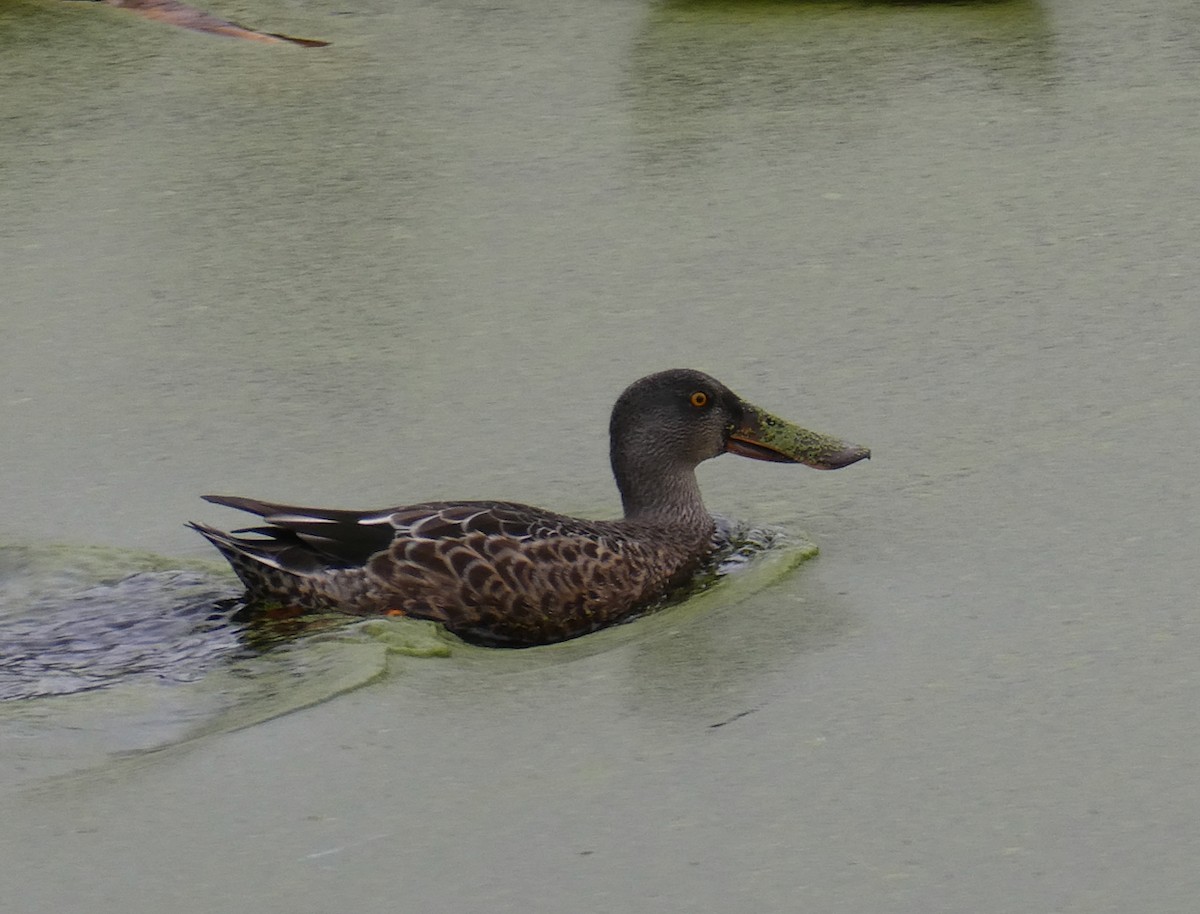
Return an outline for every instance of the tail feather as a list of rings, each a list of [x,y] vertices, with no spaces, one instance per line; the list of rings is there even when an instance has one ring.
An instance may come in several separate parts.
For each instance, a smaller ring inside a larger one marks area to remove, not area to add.
[[[188,522],[187,526],[201,534],[227,558],[241,577],[243,562],[250,560],[280,571],[291,571],[279,560],[284,547],[275,539],[249,539],[233,535],[199,522]]]
[[[208,502],[229,507],[262,517],[266,517],[277,514],[293,512],[299,510],[305,511],[308,509],[297,509],[291,506],[263,501],[247,497],[206,494],[201,498]]]
[[[381,513],[340,509],[317,508],[268,502],[248,497],[219,495],[202,495],[203,500],[249,513],[263,518],[271,524],[293,527],[328,524],[357,524],[366,517]],[[390,516],[391,510],[382,513],[384,519]]]
[[[395,530],[389,522],[391,511],[372,512],[304,507],[267,502],[242,496],[204,495],[205,501],[243,511],[262,519],[265,523],[234,530],[235,534],[251,533],[261,535],[265,540],[244,538],[216,531],[228,548],[249,548],[257,555],[266,550],[270,557],[282,563],[285,570],[300,572],[314,571],[321,567],[338,568],[361,566],[391,543]],[[221,548],[217,540],[210,536],[210,541]]]

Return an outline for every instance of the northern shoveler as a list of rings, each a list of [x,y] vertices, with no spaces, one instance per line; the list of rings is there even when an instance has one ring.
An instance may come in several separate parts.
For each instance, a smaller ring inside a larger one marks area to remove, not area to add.
[[[694,370],[677,369],[650,375],[632,384],[618,397],[610,420],[610,458],[625,512],[622,520],[583,520],[516,503],[480,501],[435,502],[371,511],[303,508],[239,497],[208,495],[205,500],[259,515],[264,525],[228,533],[200,523],[190,523],[224,555],[247,588],[250,601],[277,601],[303,610],[402,615],[435,620],[465,640],[493,646],[526,647],[574,638],[628,618],[689,577],[713,548],[714,522],[703,503],[694,470],[700,462],[727,452],[760,460],[806,464],[821,469],[839,468],[871,456],[868,449],[799,428],[746,402],[710,376]]]

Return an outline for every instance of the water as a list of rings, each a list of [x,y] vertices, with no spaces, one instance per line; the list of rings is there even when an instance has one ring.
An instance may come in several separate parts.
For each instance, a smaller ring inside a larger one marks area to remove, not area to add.
[[[356,645],[374,638],[390,649],[413,656],[450,656],[452,647],[466,647],[459,639],[422,620],[383,618],[364,623],[356,617],[337,613],[302,614],[285,608],[247,604],[226,570],[196,563],[177,569],[164,557],[101,548],[0,546],[0,683],[0,702],[78,694],[149,678],[168,684],[198,682],[213,670],[261,656],[287,644],[302,663],[313,640],[326,646],[331,639]],[[713,551],[689,581],[673,590],[643,612],[643,616],[684,607],[689,611],[714,599],[727,606],[770,583],[819,551],[811,542],[781,530],[751,526],[719,517]],[[9,706],[8,717],[18,720],[27,708]],[[364,681],[379,674],[374,667]]]
[[[156,911],[186,898],[199,909],[541,911],[582,910],[1191,911],[1196,893],[1198,629],[1194,618],[1196,314],[1197,8],[1190,2],[797,3],[298,4],[277,0],[212,10],[259,28],[332,40],[326,51],[270,47],[185,33],[94,5],[21,0],[2,9],[0,243],[4,281],[0,455],[7,485],[0,535],[6,542],[103,544],[189,560],[208,556],[182,520],[229,520],[196,497],[208,490],[354,508],[448,498],[506,498],[596,517],[616,513],[603,433],[612,399],[634,377],[673,365],[704,369],[771,412],[872,447],[873,461],[828,475],[725,458],[703,468],[701,482],[711,509],[813,535],[822,556],[745,599],[647,619],[558,655],[479,651],[355,662],[349,692],[325,682],[294,714],[222,719],[238,689],[211,681],[200,734],[175,749],[111,756],[175,739],[141,726],[167,691],[158,684],[57,698],[53,714],[119,722],[81,742],[69,727],[5,736],[1,886],[18,910]]]

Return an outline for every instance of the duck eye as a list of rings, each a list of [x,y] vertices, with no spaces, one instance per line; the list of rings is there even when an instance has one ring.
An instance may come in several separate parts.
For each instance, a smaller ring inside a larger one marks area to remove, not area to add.
[[[690,398],[690,402],[693,407],[701,408],[707,405],[709,401],[707,393],[700,391],[696,391],[691,394]]]

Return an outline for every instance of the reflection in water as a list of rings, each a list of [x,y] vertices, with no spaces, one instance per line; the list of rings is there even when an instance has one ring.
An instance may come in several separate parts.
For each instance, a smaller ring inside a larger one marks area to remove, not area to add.
[[[237,586],[223,569],[198,565],[185,569],[169,567],[169,559],[108,549],[0,546],[0,701],[70,695],[148,679],[167,686],[197,682],[216,668],[254,659],[295,641],[323,633],[344,635],[358,619],[340,614],[305,615],[282,610],[249,608],[234,595]],[[388,642],[397,647],[403,640],[392,636]]]
[[[714,609],[738,603],[816,553],[816,546],[776,531],[719,520],[719,550],[689,587],[673,596],[673,609],[572,642],[517,652],[467,647],[431,623],[408,619],[363,619],[335,614],[309,617],[251,612],[229,594],[234,587],[225,573],[206,566],[170,568],[166,559],[116,550],[0,546],[0,700],[5,700],[0,721],[6,735],[24,739],[26,758],[36,749],[64,765],[79,764],[90,750],[100,755],[156,748],[207,733],[245,726],[319,702],[369,682],[386,671],[388,654],[430,657],[462,652],[453,675],[472,677],[480,665],[495,672],[533,669],[590,656],[636,639],[654,640],[665,630],[694,622]]]
[[[803,2],[799,0],[670,0],[659,7],[633,49],[629,84],[646,167],[680,164],[750,134],[756,149],[831,149],[877,130],[879,112],[901,93],[954,83],[976,94],[994,92],[1014,95],[1030,103],[1042,103],[1056,77],[1048,22],[1037,0],[997,0],[971,4],[851,3]]]
[[[47,777],[102,764],[114,755],[160,748],[210,732],[236,729],[310,705],[366,683],[384,672],[388,650],[403,649],[402,639],[353,639],[336,634],[312,635],[335,624],[345,631],[346,617],[283,621],[244,616],[228,574],[207,562],[180,569],[178,562],[156,556],[104,548],[0,545],[0,736],[22,762],[0,773],[0,785],[32,776]],[[433,637],[424,629],[406,640]]]
[[[515,650],[489,648],[463,644],[459,654],[461,662],[489,672],[504,674],[528,672],[547,665],[568,663],[635,643],[653,640],[667,633],[705,623],[712,612],[731,608],[779,580],[802,563],[818,554],[818,547],[806,537],[772,527],[763,527],[714,515],[717,526],[714,536],[715,550],[689,581],[646,609],[642,614],[577,639]]]
[[[166,682],[188,682],[200,677],[215,661],[238,652],[240,626],[232,623],[227,587],[216,587],[212,576],[186,571],[160,572],[147,571],[69,594],[46,595],[3,624],[3,643],[0,647],[0,700],[68,694],[106,687],[135,675],[153,675]]]
[[[364,623],[361,617],[332,613],[310,615],[273,606],[252,608],[233,596],[227,574],[204,568],[172,569],[155,567],[166,560],[112,550],[33,549],[9,546],[0,549],[0,598],[10,611],[0,617],[0,701],[70,694],[109,687],[136,677],[151,677],[165,684],[194,682],[221,663],[252,657],[293,641],[321,633],[352,637],[359,632],[409,654],[446,655],[453,636],[441,636],[438,651],[398,632],[432,632],[430,624],[404,619],[375,619]],[[785,560],[786,570],[816,552],[811,543],[789,540],[781,531],[742,525],[717,517],[716,550],[690,583],[669,595],[646,614],[687,602],[695,603],[720,583],[726,600],[736,596],[739,584],[761,581],[763,570]],[[760,565],[758,576],[745,574],[753,565]]]
[[[503,714],[504,700],[524,709],[532,694],[553,693],[561,688],[574,695],[580,681],[593,682],[596,701],[614,700],[658,733],[670,727],[690,731],[707,728],[761,704],[770,687],[763,684],[779,671],[794,669],[797,658],[844,638],[856,615],[845,598],[817,590],[807,575],[793,574],[797,567],[817,554],[817,546],[803,535],[736,523],[728,525],[741,545],[728,553],[719,582],[701,575],[687,601],[627,625],[619,625],[576,640],[519,651],[503,651],[467,646],[455,651],[455,664],[423,668],[430,674],[408,684],[451,713],[488,708]],[[589,713],[573,704],[571,713]]]

